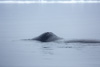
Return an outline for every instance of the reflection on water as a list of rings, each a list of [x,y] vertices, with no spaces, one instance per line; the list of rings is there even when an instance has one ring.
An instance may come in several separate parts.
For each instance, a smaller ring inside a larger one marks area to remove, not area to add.
[[[44,54],[48,54],[53,55],[55,50],[58,49],[69,49],[82,50],[83,48],[83,50],[90,47],[91,48],[92,47],[97,48],[95,47],[100,47],[100,43],[56,43],[50,42],[48,43],[41,43],[40,46],[41,44],[41,49],[43,53]]]
[[[91,44],[83,43],[57,43],[53,42],[43,43],[32,41],[24,41],[20,40],[18,41],[6,41],[7,44],[3,43],[5,44],[1,45],[0,50],[0,54],[3,56],[0,56],[0,59],[3,59],[1,60],[0,61],[2,66],[9,67],[7,66],[13,67],[11,66],[16,67],[16,66],[20,67],[22,66],[25,67],[53,67],[63,67],[61,66],[65,67],[67,66],[74,67],[82,67],[80,66],[87,67],[92,67],[90,66],[95,67],[91,65],[97,65],[95,64],[99,65],[100,59],[99,60],[100,56],[99,54],[100,52],[100,44],[90,43]],[[6,62],[6,66],[5,66],[5,62]]]

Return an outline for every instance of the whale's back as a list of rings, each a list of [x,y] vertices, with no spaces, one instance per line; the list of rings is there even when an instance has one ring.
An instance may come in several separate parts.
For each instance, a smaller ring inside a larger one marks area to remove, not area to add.
[[[54,34],[55,33],[49,32],[45,32],[47,33],[44,33],[39,36],[35,38],[32,39],[35,40],[43,42],[48,42],[55,41],[59,39],[62,39]]]

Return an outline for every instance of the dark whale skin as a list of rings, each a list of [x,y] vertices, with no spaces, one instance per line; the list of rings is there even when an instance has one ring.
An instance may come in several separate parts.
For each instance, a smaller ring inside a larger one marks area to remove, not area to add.
[[[83,40],[85,39],[81,39],[79,40],[73,40],[65,41],[65,43],[100,43],[100,41],[98,40],[89,40],[87,39]]]
[[[80,39],[76,40],[78,39],[72,40],[64,40],[64,39],[57,36],[53,33],[51,32],[46,32],[34,38],[30,39],[21,39],[26,41],[27,40],[33,40],[41,42],[54,42],[61,43],[59,42],[64,43],[100,43],[100,40],[96,40],[84,39]]]
[[[63,39],[57,36],[51,32],[46,32],[44,33],[39,36],[32,39],[33,40],[39,41],[42,42],[50,42],[55,41],[61,39]]]

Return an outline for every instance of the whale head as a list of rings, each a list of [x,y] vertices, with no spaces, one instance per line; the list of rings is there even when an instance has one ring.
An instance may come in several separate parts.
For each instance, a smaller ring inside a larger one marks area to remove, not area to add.
[[[50,42],[55,41],[60,39],[62,39],[54,34],[55,33],[50,32],[46,32],[44,33],[39,36],[35,38],[32,39],[35,40],[42,42]]]

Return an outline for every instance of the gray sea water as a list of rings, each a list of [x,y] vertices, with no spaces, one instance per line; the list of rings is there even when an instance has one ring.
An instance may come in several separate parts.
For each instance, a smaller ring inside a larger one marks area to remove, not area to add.
[[[35,37],[45,32],[52,32],[59,36],[60,37],[67,39],[65,40],[74,39],[93,39],[100,40],[100,4],[0,4],[0,67],[100,67],[100,44],[92,43],[88,44],[84,43],[71,43],[67,44],[61,43],[52,43],[54,42],[46,43],[42,43],[34,41],[23,41],[20,39],[27,39]]]

